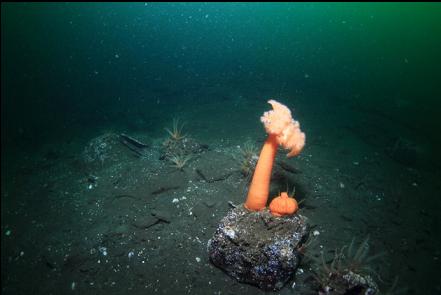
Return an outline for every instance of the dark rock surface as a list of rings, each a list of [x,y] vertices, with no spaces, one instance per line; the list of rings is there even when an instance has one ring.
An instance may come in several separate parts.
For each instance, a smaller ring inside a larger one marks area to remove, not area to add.
[[[337,295],[354,294],[354,295],[361,294],[374,295],[379,293],[378,287],[374,280],[368,275],[362,275],[355,273],[351,271],[348,271],[344,273],[330,273],[327,279],[328,281],[326,285],[321,291],[324,294],[333,295]]]
[[[307,218],[297,214],[292,216],[281,218],[273,216],[267,209],[257,212],[250,212],[241,205],[231,210],[221,221],[213,237],[208,242],[208,251],[211,262],[239,281],[255,285],[264,290],[279,290],[292,278],[299,263],[299,255],[297,249],[306,238],[308,234]]]

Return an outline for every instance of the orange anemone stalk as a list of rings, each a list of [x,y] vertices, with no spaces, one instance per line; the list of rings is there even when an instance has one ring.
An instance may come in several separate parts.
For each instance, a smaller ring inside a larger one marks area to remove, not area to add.
[[[305,134],[301,131],[299,122],[292,119],[290,110],[284,105],[274,100],[267,101],[272,105],[273,109],[264,113],[261,120],[265,127],[268,137],[264,144],[260,154],[249,190],[247,199],[244,205],[247,209],[254,211],[259,211],[265,208],[268,200],[271,175],[272,169],[277,151],[278,145],[291,150],[286,156],[290,157],[298,155],[303,148],[305,143]]]

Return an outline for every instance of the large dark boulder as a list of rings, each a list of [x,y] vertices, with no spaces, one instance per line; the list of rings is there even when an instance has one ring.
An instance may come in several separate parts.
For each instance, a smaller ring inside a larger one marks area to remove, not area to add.
[[[264,290],[279,290],[292,278],[299,263],[300,256],[297,250],[305,240],[308,234],[307,218],[297,214],[287,217],[274,217],[267,209],[257,212],[251,212],[240,205],[230,211],[221,221],[214,235],[208,242],[208,253],[212,263],[240,282],[252,284]]]

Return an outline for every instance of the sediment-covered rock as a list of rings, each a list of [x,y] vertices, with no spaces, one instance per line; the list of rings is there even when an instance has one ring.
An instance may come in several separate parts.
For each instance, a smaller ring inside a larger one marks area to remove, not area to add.
[[[264,290],[279,290],[292,278],[299,263],[300,256],[297,249],[306,238],[308,233],[307,218],[297,214],[287,217],[274,217],[267,209],[257,212],[250,211],[240,205],[230,211],[221,221],[214,235],[208,242],[208,253],[212,263],[240,282],[252,284]]]

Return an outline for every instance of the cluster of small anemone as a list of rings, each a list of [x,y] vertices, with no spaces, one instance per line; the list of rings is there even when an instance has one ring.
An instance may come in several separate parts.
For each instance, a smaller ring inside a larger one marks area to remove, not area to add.
[[[163,146],[165,150],[165,154],[166,158],[170,163],[171,167],[175,168],[182,171],[183,169],[193,157],[193,155],[185,151],[182,147],[184,145],[188,135],[183,133],[183,128],[185,123],[180,124],[178,119],[173,119],[172,129],[166,128],[165,129],[170,136],[163,142]]]

